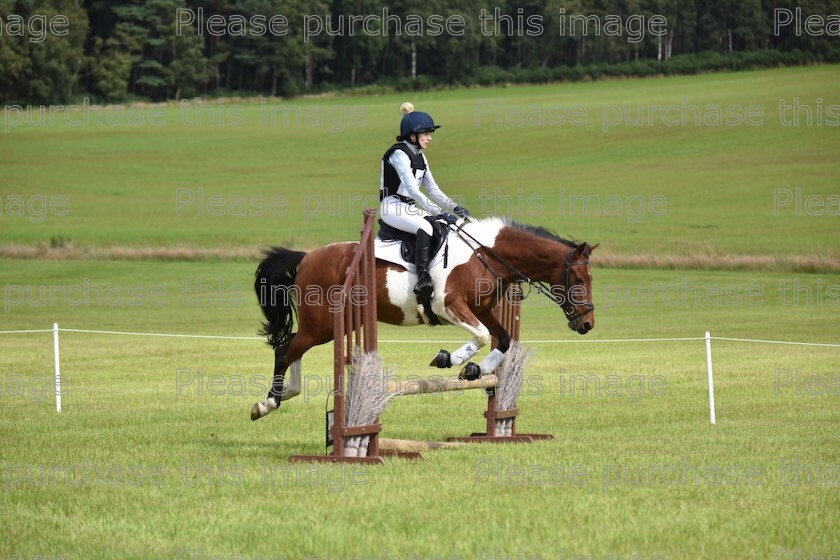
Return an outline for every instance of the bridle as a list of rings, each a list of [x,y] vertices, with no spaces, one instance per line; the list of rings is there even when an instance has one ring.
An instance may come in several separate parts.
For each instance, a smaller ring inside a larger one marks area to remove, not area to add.
[[[595,309],[591,300],[579,303],[583,309],[575,313],[575,303],[571,295],[571,268],[575,266],[589,265],[588,254],[581,260],[572,263],[572,256],[575,251],[571,250],[567,253],[564,265],[564,281],[563,288],[565,297],[556,295],[547,282],[540,282],[534,281],[527,277],[502,257],[476,239],[463,229],[463,225],[455,226],[450,224],[450,229],[455,232],[462,240],[467,241],[464,237],[475,243],[474,254],[495,277],[500,277],[478,250],[482,249],[516,276],[518,281],[524,282],[562,308],[573,329],[577,330],[578,320]],[[527,297],[527,293],[523,298]]]
[[[571,257],[575,251],[569,251],[566,257],[564,281],[564,288],[567,300],[570,305],[567,307],[563,307],[564,312],[576,330],[578,319],[594,310],[594,305],[591,300],[579,303],[583,310],[574,314],[574,301],[571,294],[571,278],[570,274],[572,266],[589,265],[589,260],[587,255],[584,260],[573,263],[571,261]]]

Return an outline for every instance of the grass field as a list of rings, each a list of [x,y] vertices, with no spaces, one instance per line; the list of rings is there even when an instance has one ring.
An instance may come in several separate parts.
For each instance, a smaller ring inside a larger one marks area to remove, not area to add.
[[[525,446],[477,446],[428,454],[422,463],[394,461],[381,468],[303,467],[285,462],[292,453],[319,453],[323,448],[323,415],[332,359],[330,347],[318,347],[304,358],[305,394],[259,422],[249,421],[250,406],[265,395],[272,352],[259,340],[178,339],[62,332],[63,412],[53,409],[51,334],[0,334],[0,558],[485,558],[824,558],[840,554],[840,348],[713,341],[718,424],[709,425],[704,341],[571,344],[567,341],[715,336],[838,344],[840,277],[835,271],[838,228],[830,203],[840,177],[837,127],[778,125],[778,99],[840,105],[837,66],[707,76],[439,92],[415,96],[414,102],[444,123],[429,154],[438,181],[480,215],[482,189],[532,201],[509,214],[602,244],[592,257],[597,327],[584,338],[567,329],[560,310],[533,296],[525,303],[522,339],[535,348],[521,402],[523,431],[554,433],[556,440]],[[15,127],[0,136],[0,222],[5,256],[26,247],[64,245],[66,258],[0,259],[2,330],[68,328],[254,337],[260,317],[251,288],[253,259],[162,260],[148,257],[163,248],[257,251],[267,244],[290,243],[302,248],[357,235],[361,216],[351,203],[376,194],[378,158],[394,132],[399,96],[328,98],[287,102],[313,115],[364,108],[366,123],[330,133],[330,125],[260,127],[259,104],[242,104],[243,126],[183,127],[178,108],[166,108],[167,124],[160,127]],[[471,392],[399,399],[382,417],[386,437],[433,440],[482,428],[483,395]],[[683,96],[699,105],[763,105],[767,114],[763,127],[620,126],[603,133],[603,108],[620,104],[677,105]],[[381,326],[381,354],[400,376],[435,375],[426,365],[442,346],[451,350],[467,339],[459,330]],[[705,255],[711,263],[728,255],[771,258],[768,270],[739,271],[603,267],[597,259],[603,255]],[[475,121],[483,99],[535,113],[557,104],[582,104],[591,116],[588,126],[497,126],[495,120]],[[663,195],[665,214],[596,215],[593,207],[563,214],[559,205],[569,193],[595,195],[597,204]],[[67,196],[70,211],[19,216],[8,215],[10,197]],[[234,195],[267,197],[285,195],[287,216],[236,216]],[[220,217],[184,203],[177,215],[178,188],[196,194],[226,196]],[[786,268],[792,255],[826,259],[827,269],[809,273]],[[822,216],[795,210],[796,188],[822,199]],[[149,250],[146,260],[104,260],[100,256],[126,249]],[[774,212],[775,189],[789,189],[795,200]]]
[[[608,253],[798,254],[803,251],[837,258],[836,222],[840,201],[828,206],[840,172],[838,126],[826,126],[829,106],[840,116],[839,66],[829,66],[659,79],[611,81],[528,87],[457,90],[411,95],[417,107],[427,110],[442,124],[428,152],[437,181],[454,196],[462,197],[474,214],[506,213],[529,222],[550,225],[564,234],[601,241]],[[258,246],[281,241],[309,247],[357,235],[358,209],[378,201],[379,160],[398,129],[400,96],[338,97],[265,103],[207,102],[199,112],[194,103],[166,108],[125,110],[111,119],[145,126],[97,126],[94,111],[87,126],[71,126],[59,112],[50,128],[48,117],[31,117],[36,126],[12,125],[24,116],[8,114],[0,126],[4,148],[0,153],[4,195],[67,197],[66,216],[26,212],[24,216],[3,215],[5,242],[28,244],[71,241],[81,245]],[[696,114],[714,124],[714,110],[740,115],[741,124],[717,126],[695,125]],[[667,125],[655,107],[678,105],[666,117],[669,123],[682,121],[682,103],[698,108],[686,112],[685,125]],[[780,119],[793,123],[793,109],[779,117],[780,100],[791,106],[795,101],[809,108],[797,111],[798,126],[784,126]],[[559,119],[574,108],[583,126],[560,125]],[[748,125],[745,114],[750,106],[760,107],[763,117],[753,117]],[[587,206],[572,196],[596,196]],[[806,211],[805,198],[815,195],[815,205]]]

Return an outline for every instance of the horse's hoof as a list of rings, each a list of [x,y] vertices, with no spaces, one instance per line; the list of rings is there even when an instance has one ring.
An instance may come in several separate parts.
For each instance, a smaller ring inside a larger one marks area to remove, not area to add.
[[[251,420],[253,421],[257,420],[261,418],[259,403],[255,403],[252,408],[251,413]]]
[[[471,380],[475,380],[481,378],[481,371],[480,366],[470,361],[461,371],[459,374],[459,379]]]
[[[452,365],[449,352],[443,349],[441,349],[436,357],[431,361],[430,366],[440,368],[450,368]]]

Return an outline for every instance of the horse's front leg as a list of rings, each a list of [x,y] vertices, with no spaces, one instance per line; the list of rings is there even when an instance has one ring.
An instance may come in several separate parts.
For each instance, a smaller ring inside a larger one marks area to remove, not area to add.
[[[443,314],[449,322],[473,334],[473,339],[452,353],[442,349],[429,365],[441,368],[446,368],[467,362],[460,374],[460,378],[476,379],[482,375],[494,371],[504,357],[504,353],[509,345],[510,338],[489,310],[481,316],[481,320],[473,314],[464,301],[455,301],[445,306]],[[482,348],[491,342],[492,336],[496,336],[500,340],[499,348],[493,350],[479,365],[468,361]]]
[[[477,317],[482,323],[498,341],[497,345],[479,365],[481,375],[489,374],[499,367],[504,359],[506,353],[510,346],[511,339],[509,334],[501,324],[491,310],[487,310]]]

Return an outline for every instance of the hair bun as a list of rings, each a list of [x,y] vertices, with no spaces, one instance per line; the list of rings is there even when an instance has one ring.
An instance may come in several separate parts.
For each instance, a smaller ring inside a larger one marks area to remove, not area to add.
[[[400,105],[400,112],[402,115],[406,115],[414,111],[414,107],[412,103],[410,102],[405,102]]]

